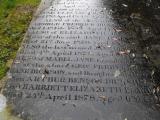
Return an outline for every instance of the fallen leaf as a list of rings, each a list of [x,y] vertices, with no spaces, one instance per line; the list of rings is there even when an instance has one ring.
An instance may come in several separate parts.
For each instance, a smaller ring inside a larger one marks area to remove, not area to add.
[[[44,74],[49,74],[49,70],[45,69],[44,72]]]
[[[147,59],[148,59],[148,56],[145,54],[143,54],[143,57]]]
[[[157,89],[157,93],[160,92],[160,86],[158,86]]]
[[[127,52],[123,51],[121,51],[117,53],[121,54],[125,54]]]
[[[127,7],[129,6],[125,4],[121,4],[125,7]]]
[[[111,46],[109,45],[106,47],[111,48]]]
[[[100,96],[98,97],[104,101],[108,100],[107,99],[107,96]]]
[[[132,68],[136,66],[137,65],[131,65],[130,68]]]
[[[132,57],[135,58],[137,56],[133,53],[132,52]]]
[[[112,40],[117,41],[119,40],[116,38],[112,38]]]
[[[132,19],[135,18],[137,19],[141,19],[141,17],[140,13],[132,13],[130,16]]]
[[[43,81],[46,76],[45,74],[42,74],[42,79]]]
[[[148,27],[146,30],[145,28],[145,33],[149,33],[150,31],[150,29]]]
[[[151,76],[153,76],[155,72],[154,69],[153,71],[152,69]]]
[[[129,54],[130,52],[130,50],[127,50],[123,51],[119,51],[117,54],[121,55],[125,54]]]
[[[123,30],[115,28],[113,29],[117,32],[121,32]]]
[[[114,74],[114,77],[116,77],[120,76],[121,73],[120,70],[116,70]]]
[[[131,51],[130,50],[126,50],[126,53],[130,53]]]
[[[156,93],[156,89],[154,88],[152,92],[153,92],[154,95]]]

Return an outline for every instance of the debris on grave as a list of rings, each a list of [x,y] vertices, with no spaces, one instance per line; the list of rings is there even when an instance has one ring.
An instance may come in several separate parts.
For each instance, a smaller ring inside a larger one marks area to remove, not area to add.
[[[136,57],[135,53],[132,53],[131,55],[134,59]]]
[[[118,39],[116,38],[112,38],[113,41],[118,41]]]
[[[143,57],[147,59],[148,59],[148,56],[145,54],[143,54]]]
[[[106,101],[107,100],[107,96],[102,96],[104,95],[98,97],[103,101]]]
[[[158,95],[160,94],[160,87],[159,85],[156,89],[157,96],[159,101],[160,101],[160,99]]]
[[[46,76],[45,74],[42,74],[42,79],[43,81]]]
[[[42,75],[42,79],[43,81],[48,73],[49,75],[49,69],[48,71],[45,67],[43,74]]]
[[[49,74],[49,69],[48,71],[45,67],[44,74]]]
[[[100,46],[95,47],[100,49],[102,47]]]
[[[147,34],[150,33],[150,28],[146,28],[144,32]]]
[[[152,92],[154,95],[156,93],[156,89],[154,88]]]
[[[119,51],[117,54],[119,55],[126,54],[126,51]]]
[[[120,51],[116,54],[120,55],[124,55],[125,54],[126,55],[130,53],[132,51],[128,50],[123,50],[125,51]]]
[[[154,75],[155,71],[156,70],[152,70],[151,75],[152,77]]]
[[[120,76],[121,73],[120,70],[116,70],[114,74],[114,77],[116,77]]]
[[[130,16],[130,18],[135,19],[141,19],[141,17],[140,13],[132,13]]]
[[[157,92],[160,92],[160,86],[157,87]]]
[[[122,6],[127,7],[129,6],[125,4],[121,4],[123,5]]]
[[[122,30],[121,29],[113,28],[116,32],[121,32]]]
[[[130,68],[133,68],[137,65],[131,65]]]
[[[113,10],[111,8],[108,12],[109,15],[112,15],[113,14]]]
[[[111,48],[111,46],[109,45],[106,47]]]
[[[160,91],[160,86],[155,87],[157,88],[153,88],[155,89],[155,93],[159,93]]]

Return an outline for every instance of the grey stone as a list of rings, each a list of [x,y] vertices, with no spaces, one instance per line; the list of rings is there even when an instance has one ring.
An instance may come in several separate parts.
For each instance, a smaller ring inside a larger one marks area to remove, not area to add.
[[[134,53],[134,50],[140,50],[137,44],[125,42],[130,38],[136,39],[135,36],[130,36],[129,31],[126,31],[116,23],[112,16],[111,11],[107,5],[103,5],[103,1],[99,0],[44,0],[41,4],[29,28],[22,46],[10,71],[11,76],[5,87],[4,94],[8,100],[14,107],[13,109],[15,114],[21,114],[21,117],[25,120],[108,120],[159,120],[160,116],[159,112],[157,108],[158,96],[154,94],[154,85],[151,81],[153,73],[143,65],[147,64],[142,53]]]

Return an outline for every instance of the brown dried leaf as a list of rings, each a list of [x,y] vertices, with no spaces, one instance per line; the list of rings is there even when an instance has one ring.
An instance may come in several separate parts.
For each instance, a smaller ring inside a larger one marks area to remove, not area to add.
[[[108,100],[107,99],[107,96],[100,96],[98,97],[104,101]]]

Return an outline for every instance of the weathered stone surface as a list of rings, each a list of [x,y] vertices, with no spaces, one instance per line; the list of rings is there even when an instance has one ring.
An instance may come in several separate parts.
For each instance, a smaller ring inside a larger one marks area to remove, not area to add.
[[[138,41],[134,42],[132,40],[137,39],[134,32],[124,30],[116,21],[112,16],[109,4],[106,2],[99,0],[46,0],[40,4],[42,7],[38,11],[28,31],[28,33],[20,51],[10,71],[10,78],[7,83],[4,90],[4,94],[7,98],[9,103],[13,105],[13,111],[25,120],[159,120],[160,115],[156,105],[158,101],[158,95],[153,94],[155,91],[153,82],[151,82],[154,71],[147,69],[147,64],[146,55],[141,53]]]

